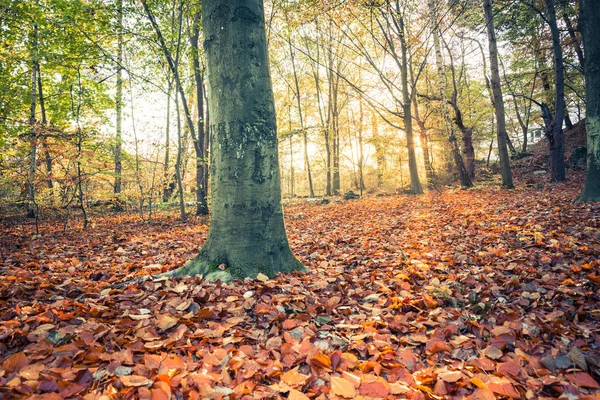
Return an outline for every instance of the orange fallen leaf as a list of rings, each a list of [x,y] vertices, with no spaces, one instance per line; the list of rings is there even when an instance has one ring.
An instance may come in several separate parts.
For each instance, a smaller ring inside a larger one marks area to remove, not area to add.
[[[290,389],[288,396],[288,400],[310,400],[310,398],[308,396],[301,392],[295,389]]]
[[[445,371],[438,374],[438,377],[445,382],[452,383],[456,382],[462,379],[464,375],[463,375],[461,371]]]
[[[489,389],[493,392],[500,395],[509,397],[514,398],[520,398],[520,394],[516,390],[512,384],[507,378],[491,376],[490,378],[490,382],[487,383]]]
[[[356,391],[353,383],[343,378],[339,377],[331,377],[331,381],[330,381],[332,393],[336,395],[341,396],[347,398],[354,398],[356,395]]]
[[[29,363],[27,356],[22,352],[14,354],[7,358],[2,364],[2,369],[3,369],[10,373],[11,372],[16,371],[25,366]]]
[[[309,376],[299,373],[298,370],[299,367],[297,367],[292,370],[290,370],[282,374],[281,378],[281,382],[285,383],[287,385],[292,387],[304,385],[307,380]]]

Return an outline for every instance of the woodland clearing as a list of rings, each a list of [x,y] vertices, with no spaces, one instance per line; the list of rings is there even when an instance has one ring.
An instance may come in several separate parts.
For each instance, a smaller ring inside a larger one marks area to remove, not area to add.
[[[169,399],[173,395],[195,398],[429,398],[600,398],[600,204],[572,203],[580,184],[555,184],[542,190],[522,188],[510,192],[487,188],[433,192],[421,196],[393,195],[319,205],[298,200],[285,208],[290,247],[310,272],[278,275],[275,279],[248,279],[227,285],[195,278],[149,280],[117,290],[112,286],[137,276],[163,272],[179,266],[196,254],[209,230],[205,216],[183,223],[174,215],[159,216],[149,224],[125,213],[96,218],[87,230],[70,223],[65,233],[61,222],[43,223],[39,237],[32,223],[4,221],[0,243],[2,278],[0,285],[0,397],[81,398],[103,397]]]

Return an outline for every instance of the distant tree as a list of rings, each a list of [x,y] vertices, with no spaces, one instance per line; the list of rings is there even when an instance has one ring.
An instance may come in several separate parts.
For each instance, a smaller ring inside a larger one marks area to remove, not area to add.
[[[555,97],[554,116],[547,104],[542,103],[542,114],[546,127],[546,135],[550,143],[551,171],[551,176],[553,181],[564,181],[566,177],[564,155],[564,148],[563,125],[565,114],[565,98],[564,65],[563,54],[560,39],[560,32],[557,24],[554,0],[545,0],[547,10],[546,15],[546,21],[550,27],[552,38],[552,46],[554,57],[555,81]]]
[[[497,133],[498,149],[502,179],[502,187],[510,189],[514,188],[506,140],[507,135],[506,128],[504,105],[500,79],[496,35],[492,11],[491,0],[484,0],[483,2],[487,28],[491,69],[491,85],[494,98],[493,102],[495,109],[497,128]]]
[[[434,46],[436,65],[438,73],[439,84],[439,96],[441,100],[441,110],[451,149],[455,165],[460,177],[461,186],[467,188],[473,186],[472,180],[466,168],[458,143],[448,108],[448,102],[446,90],[446,84],[447,80],[440,42],[441,33],[437,7],[433,0],[429,0],[428,3],[430,21]]]
[[[587,169],[585,186],[577,201],[591,201],[596,202],[600,201],[600,42],[598,38],[600,34],[600,8],[595,0],[580,0],[581,15],[580,20],[585,52],[585,75],[587,104],[586,121],[587,143]]]
[[[255,277],[260,273],[273,277],[278,272],[287,272],[306,269],[292,254],[285,231],[282,208],[274,102],[268,61],[263,0],[205,0],[202,5],[202,15],[207,65],[211,140],[213,147],[211,154],[211,170],[213,194],[211,222],[207,240],[196,258],[171,274],[177,276],[202,274],[209,279],[221,279]]]

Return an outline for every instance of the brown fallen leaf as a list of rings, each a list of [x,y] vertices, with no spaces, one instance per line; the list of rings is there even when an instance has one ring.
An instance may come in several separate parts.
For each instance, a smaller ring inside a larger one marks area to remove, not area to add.
[[[570,374],[566,374],[566,377],[577,386],[585,387],[595,389],[600,389],[600,384],[591,376],[585,372],[578,372]]]
[[[137,387],[148,386],[153,384],[153,381],[143,376],[135,375],[126,375],[119,378],[123,385],[129,387]]]
[[[501,358],[503,355],[503,351],[494,346],[490,346],[483,350],[484,355],[493,360],[497,360]]]
[[[179,321],[178,318],[172,316],[168,314],[161,314],[157,319],[157,324],[158,328],[162,331],[167,330],[172,327],[176,325]]]

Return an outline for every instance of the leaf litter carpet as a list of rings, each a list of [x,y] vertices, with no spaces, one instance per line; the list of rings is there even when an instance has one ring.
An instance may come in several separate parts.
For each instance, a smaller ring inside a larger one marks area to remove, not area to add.
[[[151,280],[118,289],[113,287],[119,282],[176,268],[196,254],[208,230],[205,218],[181,224],[175,216],[160,217],[149,224],[135,216],[120,215],[95,218],[95,225],[85,231],[74,225],[64,234],[61,222],[42,224],[42,236],[34,237],[32,225],[2,225],[0,248],[0,398],[86,398],[192,399],[245,398],[317,399],[386,398],[433,399],[454,398],[490,399],[507,398],[600,398],[600,205],[572,203],[578,188],[569,184],[542,191],[527,190],[499,191],[488,189],[431,193],[420,197],[393,196],[319,205],[298,202],[286,207],[286,220],[291,247],[311,272],[240,281],[229,286],[196,278]]]

